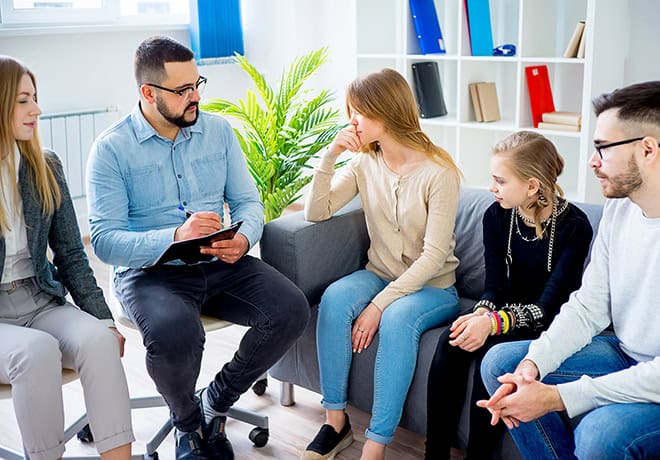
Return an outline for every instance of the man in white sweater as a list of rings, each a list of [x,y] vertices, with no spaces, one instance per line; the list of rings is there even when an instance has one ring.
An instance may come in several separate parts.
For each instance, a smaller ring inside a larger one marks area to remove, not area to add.
[[[492,423],[504,420],[524,458],[589,458],[597,459],[660,458],[660,304],[658,290],[660,284],[660,80],[629,86],[601,96],[593,102],[597,118],[594,140],[594,151],[590,163],[607,199],[597,236],[593,244],[591,261],[585,272],[581,288],[573,293],[547,331],[534,341],[506,343],[492,348],[483,360],[481,373],[492,398],[477,404],[492,411]],[[612,323],[614,333],[600,335]]]

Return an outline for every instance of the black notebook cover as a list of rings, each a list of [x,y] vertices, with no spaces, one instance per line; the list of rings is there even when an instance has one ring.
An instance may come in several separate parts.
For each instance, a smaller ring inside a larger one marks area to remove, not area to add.
[[[186,240],[172,242],[153,264],[149,266],[151,267],[162,264],[170,261],[179,259],[187,264],[191,264],[202,261],[210,261],[214,256],[199,253],[201,246],[210,246],[214,242],[233,238],[242,224],[242,220],[230,225],[208,235],[202,237]]]
[[[418,62],[412,64],[412,72],[413,76],[415,93],[419,109],[420,116],[423,118],[429,118],[447,115],[447,110],[442,91],[437,62],[431,61],[427,62]]]

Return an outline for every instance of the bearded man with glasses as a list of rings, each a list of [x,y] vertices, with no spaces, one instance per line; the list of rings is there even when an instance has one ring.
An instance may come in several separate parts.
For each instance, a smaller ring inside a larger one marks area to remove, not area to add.
[[[597,118],[594,137],[595,149],[590,162],[607,200],[581,288],[572,294],[548,329],[535,341],[505,343],[493,347],[484,358],[480,371],[492,398],[477,403],[491,412],[493,425],[501,420],[507,425],[524,458],[637,459],[660,459],[660,312],[657,293],[660,275],[660,80],[627,86],[602,96],[593,101]],[[614,334],[600,335],[611,323]]]
[[[263,224],[263,206],[232,128],[224,118],[200,111],[198,106],[207,78],[200,76],[191,50],[168,37],[151,37],[140,44],[135,55],[135,76],[140,98],[134,110],[99,136],[93,145],[88,164],[87,179],[91,242],[99,259],[115,266],[114,285],[117,297],[141,333],[147,349],[147,370],[169,407],[177,438],[176,460],[231,460],[235,456],[224,431],[227,411],[244,391],[279,359],[303,332],[309,317],[309,305],[301,291],[276,270],[246,252],[261,239]],[[194,392],[200,368],[205,336],[200,318],[201,313],[250,327],[233,358],[220,371],[198,398]],[[228,223],[222,220],[224,204],[228,205],[232,222],[243,221],[239,231],[232,239],[217,241],[200,249],[199,262],[155,264],[161,254],[174,241],[188,240],[213,233]]]

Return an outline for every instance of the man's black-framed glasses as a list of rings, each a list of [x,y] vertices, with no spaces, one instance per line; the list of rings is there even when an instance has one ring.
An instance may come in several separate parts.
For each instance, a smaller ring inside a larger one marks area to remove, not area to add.
[[[598,154],[601,160],[603,160],[603,155],[602,150],[609,148],[627,144],[639,141],[645,138],[643,137],[635,137],[637,138],[632,138],[614,142],[603,144],[594,143],[594,148]]]
[[[148,83],[143,84],[154,87],[177,95],[186,99],[190,99],[196,89],[201,96],[206,86],[207,78],[203,76],[200,76],[194,85],[181,88],[182,89],[172,89],[161,86],[156,84]]]

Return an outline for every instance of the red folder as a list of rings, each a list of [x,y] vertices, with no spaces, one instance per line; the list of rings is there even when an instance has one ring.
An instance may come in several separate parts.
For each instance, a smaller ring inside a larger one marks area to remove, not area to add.
[[[537,128],[542,119],[542,114],[548,112],[554,112],[555,110],[548,74],[548,69],[545,64],[540,66],[531,66],[525,67],[530,102],[530,106],[533,126]]]

